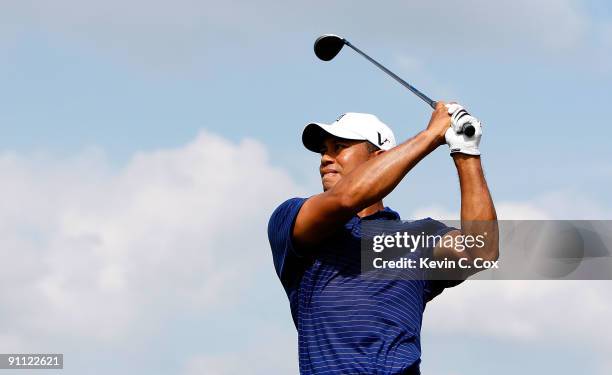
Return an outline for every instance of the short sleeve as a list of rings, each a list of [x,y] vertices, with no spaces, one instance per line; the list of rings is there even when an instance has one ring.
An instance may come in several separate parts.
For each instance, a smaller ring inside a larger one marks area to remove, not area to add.
[[[426,279],[425,281],[424,298],[427,303],[444,291],[444,289],[459,285],[464,280],[432,280]],[[426,219],[427,225],[427,233],[437,236],[443,236],[449,232],[458,229],[456,228],[447,226],[443,223],[430,218]],[[426,256],[431,257],[433,256],[433,247],[431,247],[426,249]]]
[[[297,287],[297,283],[302,274],[304,259],[296,251],[293,244],[292,235],[294,224],[299,211],[306,199],[304,198],[291,198],[283,203],[275,209],[270,218],[268,225],[268,237],[271,247],[275,270],[289,297],[291,298],[291,293]]]

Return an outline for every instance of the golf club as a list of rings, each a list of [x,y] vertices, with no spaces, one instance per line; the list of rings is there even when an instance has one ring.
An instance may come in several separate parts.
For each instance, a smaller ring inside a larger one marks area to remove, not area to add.
[[[347,40],[339,36],[332,34],[324,34],[316,39],[314,46],[314,50],[317,57],[324,61],[331,61],[340,51],[344,45],[346,45],[368,60],[397,81],[435,109],[436,102],[431,99],[414,87],[389,70],[381,64],[363,52]],[[475,132],[475,127],[468,123],[464,126],[463,131],[464,134],[469,137],[473,136]]]

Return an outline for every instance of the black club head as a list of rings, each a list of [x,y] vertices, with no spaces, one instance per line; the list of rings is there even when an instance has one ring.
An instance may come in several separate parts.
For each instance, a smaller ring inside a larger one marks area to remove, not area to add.
[[[345,39],[333,34],[324,34],[316,39],[314,46],[314,52],[318,58],[324,61],[329,61],[333,59],[341,50],[345,43]]]

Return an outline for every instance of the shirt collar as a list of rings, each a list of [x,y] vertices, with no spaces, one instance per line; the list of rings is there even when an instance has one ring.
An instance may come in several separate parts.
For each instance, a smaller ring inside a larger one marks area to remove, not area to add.
[[[361,218],[361,220],[370,220],[381,219],[396,220],[400,220],[400,216],[399,213],[386,206],[385,206],[383,210],[380,210],[370,215]]]

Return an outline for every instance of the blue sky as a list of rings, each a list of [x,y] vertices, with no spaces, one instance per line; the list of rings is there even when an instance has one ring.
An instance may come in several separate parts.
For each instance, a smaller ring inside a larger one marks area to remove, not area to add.
[[[316,36],[323,33],[341,34],[433,98],[459,101],[484,122],[483,162],[493,196],[504,218],[610,218],[612,175],[608,104],[612,90],[612,7],[606,1],[471,1],[358,3],[346,1],[289,4],[275,1],[219,3],[183,0],[173,2],[60,0],[52,2],[17,1],[0,5],[0,167],[4,213],[0,217],[2,259],[8,261],[17,253],[22,265],[2,276],[0,293],[8,303],[0,310],[5,322],[0,338],[2,352],[21,350],[66,351],[66,373],[81,373],[104,352],[120,359],[90,373],[132,373],[130,358],[156,358],[172,353],[160,369],[153,363],[147,373],[289,373],[295,369],[295,336],[286,300],[272,270],[264,230],[268,214],[282,199],[319,192],[318,157],[302,148],[301,129],[308,121],[331,121],[345,111],[373,112],[393,128],[398,140],[405,140],[426,126],[431,110],[415,96],[348,49],[328,64],[317,60],[311,49]],[[609,284],[597,283],[527,287],[524,283],[507,283],[497,289],[481,285],[448,292],[429,308],[424,331],[424,367],[432,374],[516,373],[516,358],[529,357],[527,373],[609,373],[610,340],[598,345],[605,313],[611,311]],[[445,148],[440,148],[417,166],[385,202],[407,218],[424,215],[451,216],[457,213],[459,201],[456,173]],[[474,317],[465,324],[506,317],[507,330],[476,329],[473,335],[438,322],[451,309]],[[570,317],[587,320],[560,334],[567,321],[545,317],[548,310],[567,311]],[[587,306],[595,298],[604,307],[581,310],[567,303],[568,288]],[[50,315],[40,315],[35,303],[18,292],[39,296]],[[37,333],[46,318],[59,328]],[[471,296],[479,301],[466,306],[461,301]]]
[[[405,139],[426,125],[430,110],[411,94],[348,50],[331,63],[316,61],[311,48],[314,38],[323,31],[343,34],[432,97],[461,101],[480,117],[486,126],[483,146],[487,171],[496,182],[491,188],[498,199],[523,199],[557,188],[586,190],[610,207],[600,182],[609,181],[610,174],[600,173],[607,160],[606,107],[611,80],[609,11],[604,3],[552,2],[487,5],[474,1],[465,5],[429,6],[395,3],[379,10],[360,6],[326,5],[328,13],[317,18],[316,4],[302,8],[303,18],[272,2],[266,4],[271,8],[256,20],[233,18],[234,8],[220,9],[217,24],[207,24],[203,13],[215,13],[215,7],[182,2],[176,8],[161,3],[148,12],[139,1],[123,10],[110,5],[84,6],[65,1],[66,13],[44,4],[39,14],[24,6],[10,6],[22,21],[6,33],[2,66],[2,101],[6,104],[2,119],[2,148],[30,153],[45,150],[65,157],[88,147],[101,147],[115,163],[125,162],[134,152],[181,145],[193,138],[199,129],[207,129],[235,141],[251,136],[270,148],[272,163],[286,169],[302,183],[317,177],[295,164],[317,162],[300,147],[300,130],[308,120],[330,121],[344,111],[373,112],[393,126],[399,139]],[[447,21],[444,14],[453,13],[467,20],[459,26]],[[442,169],[443,185],[452,182],[452,168]],[[194,13],[183,27],[176,29],[191,6]],[[440,157],[427,170],[448,167]],[[480,13],[504,10],[495,17]],[[441,26],[429,27],[436,15]],[[66,14],[71,6],[75,15]]]

